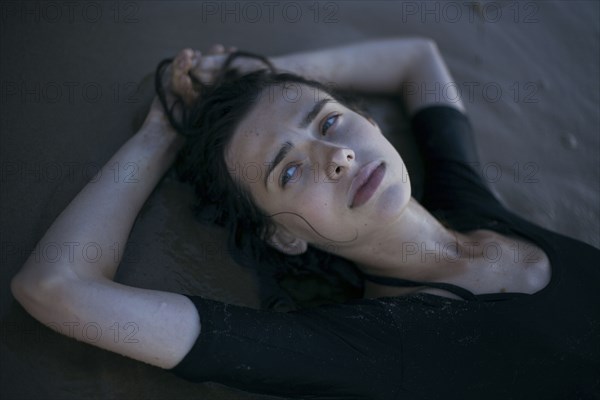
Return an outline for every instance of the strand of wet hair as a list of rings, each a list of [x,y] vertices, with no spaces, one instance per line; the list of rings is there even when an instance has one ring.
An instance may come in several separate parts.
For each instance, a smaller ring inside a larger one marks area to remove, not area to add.
[[[273,74],[277,73],[276,69],[268,58],[261,55],[250,52],[238,50],[229,54],[222,67],[219,75],[217,79],[217,84],[220,84],[225,77],[226,72],[228,71],[230,66],[236,58],[244,57],[257,59],[267,66],[270,73]]]
[[[183,100],[180,96],[174,95],[176,100],[171,107],[168,106],[167,97],[163,83],[163,76],[166,69],[173,62],[174,58],[168,58],[161,61],[156,68],[155,77],[155,90],[170,123],[178,132],[184,136],[191,136],[188,131],[189,125],[189,113],[183,102]],[[224,62],[214,83],[210,86],[203,83],[189,70],[188,74],[196,90],[203,95],[210,94],[211,89],[217,87],[222,84],[226,77],[230,66],[236,58],[244,57],[257,59],[267,66],[270,73],[275,74],[277,71],[268,58],[261,55],[245,51],[238,51],[229,54]],[[179,123],[173,115],[176,107],[181,108],[182,118],[182,123]]]
[[[168,58],[161,61],[156,68],[155,77],[155,91],[171,125],[181,134],[185,136],[189,136],[186,131],[185,124],[187,120],[187,111],[185,107],[183,107],[183,101],[180,96],[174,95],[176,99],[170,108],[168,105],[163,81],[164,70],[173,62],[174,58]],[[184,124],[180,124],[173,115],[175,107],[181,106],[182,118]]]
[[[199,80],[191,71],[187,72],[189,76],[196,88],[201,93],[210,93],[210,90],[219,86],[226,80],[227,74],[228,72],[235,71],[235,68],[230,68],[231,65],[236,58],[244,57],[257,59],[267,66],[270,73],[275,74],[278,72],[269,59],[261,55],[245,51],[236,51],[229,54],[225,60],[214,82],[210,85],[206,85]]]
[[[267,216],[271,218],[272,218],[279,215],[286,214],[291,214],[298,217],[299,218],[305,222],[310,228],[314,232],[323,239],[328,240],[334,243],[351,243],[358,239],[358,233],[355,229],[355,235],[353,239],[341,241],[342,240],[336,240],[326,237],[316,230],[308,220],[301,215],[295,212],[283,211],[284,212],[280,212],[273,214]]]

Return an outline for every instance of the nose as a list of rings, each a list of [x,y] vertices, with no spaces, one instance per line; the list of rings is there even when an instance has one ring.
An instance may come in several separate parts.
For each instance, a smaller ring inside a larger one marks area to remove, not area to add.
[[[339,180],[350,168],[355,159],[355,155],[352,149],[339,146],[331,146],[327,151],[327,156],[324,167],[324,173],[329,180]]]

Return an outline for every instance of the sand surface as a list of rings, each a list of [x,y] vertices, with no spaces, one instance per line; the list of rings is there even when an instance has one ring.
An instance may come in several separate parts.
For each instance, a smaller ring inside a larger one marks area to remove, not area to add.
[[[161,59],[184,47],[205,49],[219,41],[270,56],[378,37],[424,35],[436,40],[461,90],[476,133],[482,172],[504,204],[526,218],[545,227],[600,247],[599,58],[599,3],[595,1],[496,2],[317,2],[316,10],[300,2],[286,2],[270,10],[259,1],[249,8],[240,2],[207,2],[203,4],[184,1],[83,2],[71,9],[62,2],[1,2],[0,54],[1,98],[0,118],[1,190],[1,370],[0,391],[5,399],[155,398],[264,399],[269,397],[246,394],[214,384],[190,384],[163,371],[68,339],[52,332],[29,317],[10,295],[9,282],[50,224],[92,176],[133,133],[135,117],[143,113],[152,95],[151,82],[144,79]],[[259,303],[255,275],[233,264],[225,253],[222,231],[197,225],[190,217],[191,191],[169,175],[152,195],[138,219],[117,278],[120,282],[141,287],[197,294],[224,301],[256,307]],[[372,109],[382,128],[402,134],[407,128],[393,105],[379,102]]]

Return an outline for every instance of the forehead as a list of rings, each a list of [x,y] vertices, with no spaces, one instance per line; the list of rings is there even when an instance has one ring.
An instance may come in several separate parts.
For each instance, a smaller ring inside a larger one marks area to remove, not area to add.
[[[259,97],[255,105],[248,114],[241,122],[236,133],[240,133],[244,134],[249,128],[256,127],[272,128],[275,125],[290,125],[291,122],[296,127],[308,111],[317,103],[322,99],[331,98],[329,94],[320,89],[315,88],[304,84],[289,83],[272,86],[265,88]]]
[[[320,100],[332,97],[322,90],[320,90],[306,85],[305,84],[282,84],[265,88],[254,105],[246,116],[240,122],[226,150],[226,163],[231,166],[235,163],[258,163],[262,168],[275,148],[301,131],[300,124],[307,114]]]

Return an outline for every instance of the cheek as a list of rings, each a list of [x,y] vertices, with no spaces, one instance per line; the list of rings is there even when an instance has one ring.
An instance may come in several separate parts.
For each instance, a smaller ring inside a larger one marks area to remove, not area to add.
[[[377,200],[377,204],[375,208],[378,220],[385,221],[392,221],[397,219],[402,213],[406,206],[409,202],[411,194],[410,189],[410,183],[409,185],[398,183],[387,187],[386,187]]]
[[[305,218],[310,224],[314,226],[318,225],[322,222],[330,224],[336,213],[331,195],[317,190],[305,190],[296,194],[298,195],[294,197],[294,207],[298,214]]]
[[[338,241],[344,241],[349,239],[347,236],[348,227],[343,227],[341,222],[348,221],[348,216],[344,216],[344,210],[340,207],[335,205],[330,195],[326,195],[309,190],[301,193],[294,197],[294,202],[290,203],[288,207],[281,207],[281,211],[285,211],[280,216],[277,221],[291,232],[312,244],[327,243]],[[355,234],[353,230],[352,235],[353,238]]]

